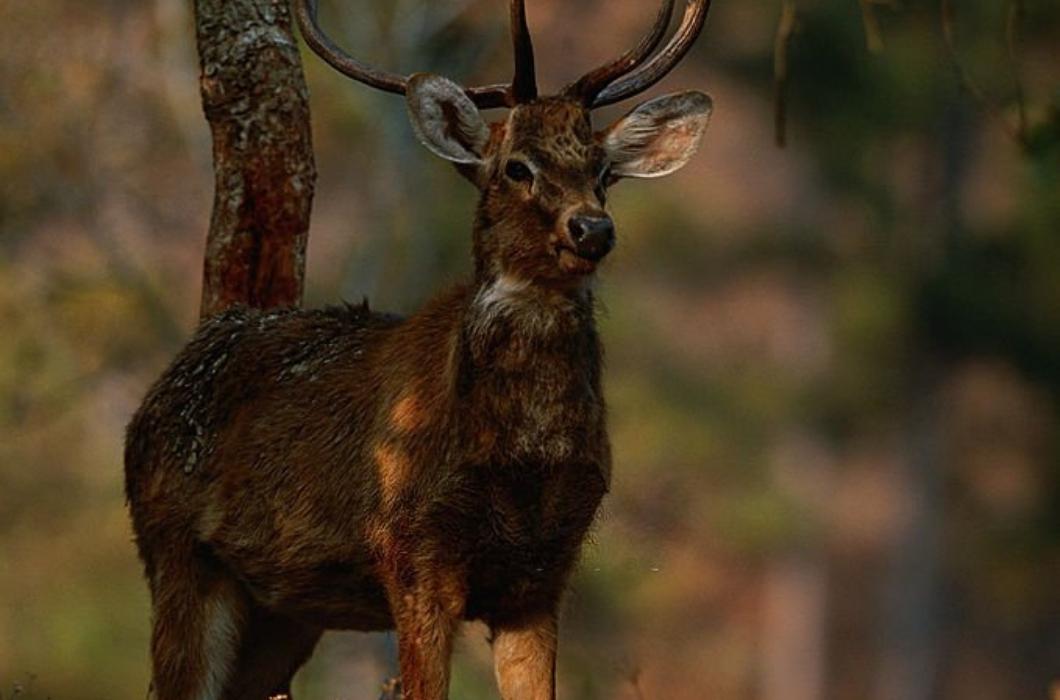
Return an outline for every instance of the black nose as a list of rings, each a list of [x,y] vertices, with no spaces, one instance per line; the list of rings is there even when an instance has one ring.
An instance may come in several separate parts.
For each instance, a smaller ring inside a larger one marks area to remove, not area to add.
[[[614,224],[609,216],[596,216],[578,215],[570,218],[568,226],[575,248],[576,253],[581,257],[594,261],[599,261],[611,251],[615,244]]]

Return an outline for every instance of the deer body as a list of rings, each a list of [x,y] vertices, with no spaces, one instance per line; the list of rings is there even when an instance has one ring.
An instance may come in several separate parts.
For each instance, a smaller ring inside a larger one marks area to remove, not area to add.
[[[461,620],[480,619],[490,626],[498,686],[504,700],[554,700],[557,607],[610,478],[611,461],[601,389],[601,351],[594,320],[593,275],[614,244],[614,227],[605,209],[607,188],[620,178],[663,176],[688,162],[707,123],[711,103],[703,93],[685,92],[648,101],[603,131],[594,132],[589,111],[594,103],[622,98],[661,77],[651,61],[625,79],[618,77],[655,49],[673,7],[668,0],[647,42],[615,64],[594,71],[557,97],[537,97],[522,2],[512,0],[518,72],[509,89],[465,89],[435,74],[389,79],[348,58],[331,62],[360,80],[406,94],[413,129],[428,149],[453,163],[481,192],[473,230],[474,275],[469,282],[447,289],[407,319],[372,312],[365,306],[312,311],[231,309],[207,321],[150,391],[128,428],[125,489],[153,603],[152,678],[158,700],[241,698],[254,699],[289,693],[290,681],[325,629],[396,630],[405,700],[446,699],[451,648]],[[672,66],[702,25],[705,5],[692,2],[677,37],[661,54]],[[487,125],[477,110],[507,95],[512,107],[505,120]],[[313,2],[303,1],[298,14],[308,41],[320,52]]]
[[[599,381],[599,351],[588,299],[558,301],[553,318],[520,329],[520,320],[482,304],[489,290],[462,287],[449,291],[417,315],[404,321],[355,307],[320,311],[228,311],[207,322],[149,395],[130,427],[128,488],[142,548],[163,554],[153,568],[165,569],[164,555],[187,542],[207,547],[217,563],[238,576],[254,603],[320,628],[390,629],[394,623],[386,604],[385,584],[394,556],[411,554],[461,580],[463,615],[494,621],[536,613],[555,599],[606,486],[609,462]]]

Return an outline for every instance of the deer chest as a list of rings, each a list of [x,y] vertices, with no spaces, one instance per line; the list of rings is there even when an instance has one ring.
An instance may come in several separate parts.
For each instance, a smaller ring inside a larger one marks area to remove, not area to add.
[[[603,403],[599,392],[596,368],[563,358],[550,361],[539,361],[528,367],[506,368],[502,371],[486,371],[479,374],[471,391],[474,399],[467,404],[472,408],[462,417],[464,444],[471,448],[479,461],[562,463],[598,460],[602,442],[606,441]]]
[[[546,606],[559,595],[606,490],[603,474],[597,464],[569,463],[554,468],[528,464],[484,467],[479,478],[482,498],[475,538],[466,554],[470,587],[468,610],[470,617],[491,617],[499,611],[512,612]]]

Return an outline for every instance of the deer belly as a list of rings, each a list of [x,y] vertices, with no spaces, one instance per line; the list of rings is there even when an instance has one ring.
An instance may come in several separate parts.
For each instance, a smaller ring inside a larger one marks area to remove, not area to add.
[[[239,525],[220,529],[204,543],[243,584],[257,604],[311,625],[331,629],[380,630],[392,628],[393,624],[382,586],[376,574],[375,562],[364,543],[352,543],[350,538],[339,539],[339,533],[319,534],[309,537],[287,538],[282,529],[263,528],[257,531],[257,537],[249,536],[254,530]]]
[[[320,628],[366,631],[393,629],[393,621],[383,588],[378,579],[358,562],[332,561],[301,569],[289,569],[282,574],[285,580],[280,583],[265,582],[265,592],[269,608]]]

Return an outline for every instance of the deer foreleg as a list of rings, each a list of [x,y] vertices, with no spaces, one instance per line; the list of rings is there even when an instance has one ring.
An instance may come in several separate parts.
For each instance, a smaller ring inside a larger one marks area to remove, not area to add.
[[[555,700],[555,667],[557,640],[557,626],[555,616],[550,614],[528,623],[511,626],[495,625],[492,630],[493,637],[492,642],[495,672],[501,696],[505,700]]]
[[[455,579],[434,574],[409,586],[396,586],[388,592],[397,630],[402,687],[404,700],[447,700],[450,674],[450,663],[454,637],[463,613],[464,603],[464,590]]]

